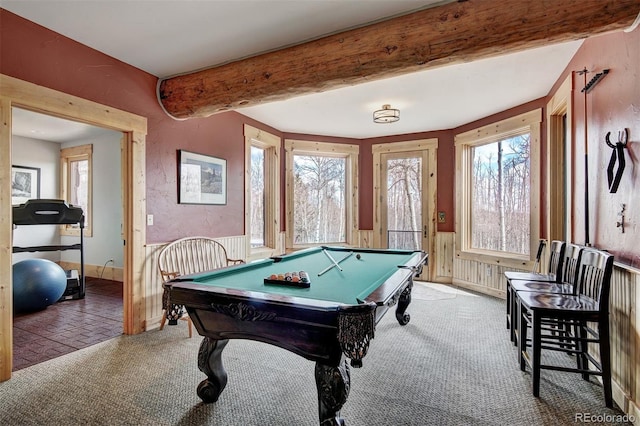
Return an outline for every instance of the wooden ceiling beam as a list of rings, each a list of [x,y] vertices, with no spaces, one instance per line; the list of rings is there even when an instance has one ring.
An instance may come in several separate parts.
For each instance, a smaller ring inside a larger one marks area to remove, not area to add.
[[[164,110],[172,117],[179,119],[210,116],[215,113],[324,91],[456,63],[461,63],[572,40],[582,39],[592,35],[630,28],[640,11],[640,0],[552,0],[548,1],[496,0],[460,0],[454,2],[285,48],[200,71],[165,79],[158,83],[158,97]]]

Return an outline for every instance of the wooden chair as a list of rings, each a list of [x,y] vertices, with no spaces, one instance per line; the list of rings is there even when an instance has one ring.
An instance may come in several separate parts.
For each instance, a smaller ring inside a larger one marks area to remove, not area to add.
[[[565,242],[554,240],[551,244],[547,274],[536,273],[536,265],[532,272],[506,271],[504,274],[507,280],[506,287],[506,321],[507,327],[510,331],[510,335],[511,341],[515,341],[515,329],[513,319],[515,302],[513,298],[512,282],[516,280],[543,282],[557,282],[561,276],[563,264],[565,248]],[[540,264],[542,255],[546,246],[546,240],[541,238],[536,257],[536,264]]]
[[[539,397],[540,373],[542,369],[581,373],[584,380],[589,380],[589,375],[601,375],[602,379],[606,406],[612,408],[613,404],[612,400],[609,329],[609,296],[614,256],[605,252],[593,249],[583,249],[578,270],[575,294],[562,294],[545,292],[523,291],[517,292],[518,319],[518,349],[521,370],[525,371],[528,364],[532,371],[532,381],[533,395]],[[541,363],[541,353],[543,349],[563,352],[576,355],[576,368],[554,365],[545,365]],[[545,323],[555,323],[557,329],[574,328],[572,335],[543,332]],[[600,361],[596,359],[590,352],[590,343],[599,348]],[[529,345],[527,337],[529,327],[531,331],[531,340]],[[590,328],[590,323],[596,323],[596,329]],[[531,354],[527,351],[530,346]]]
[[[503,272],[507,280],[512,279],[528,279],[528,277],[533,277],[542,275],[542,272],[539,271],[541,265],[542,257],[545,251],[547,243],[547,239],[540,239],[539,244],[536,255],[534,264],[532,268],[531,272],[509,271]],[[552,243],[563,243],[554,241]],[[548,268],[551,269],[551,264]]]
[[[517,317],[517,293],[520,291],[531,291],[551,293],[570,294],[575,294],[576,289],[575,285],[578,273],[578,266],[581,260],[582,247],[568,242],[564,247],[560,271],[554,275],[557,280],[547,282],[541,281],[511,280],[509,288],[511,305],[510,306],[510,315],[513,319],[511,323],[510,338],[513,343],[517,345],[517,328],[518,322]],[[570,330],[555,330],[555,332],[568,333]]]
[[[189,337],[192,337],[192,323],[183,306],[171,304],[170,293],[165,284],[170,280],[180,276],[213,270],[245,262],[239,259],[230,259],[223,245],[211,238],[198,236],[178,239],[166,245],[160,252],[158,258],[158,266],[163,282],[163,313],[160,327],[161,331],[168,319],[170,325],[177,324],[178,318],[187,321],[188,325]]]

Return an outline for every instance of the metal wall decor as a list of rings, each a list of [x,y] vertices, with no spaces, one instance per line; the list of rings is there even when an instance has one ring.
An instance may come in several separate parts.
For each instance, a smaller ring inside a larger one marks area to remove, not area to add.
[[[606,143],[612,150],[611,157],[607,169],[607,176],[609,189],[610,193],[616,193],[625,168],[625,161],[624,150],[627,146],[628,138],[628,130],[626,127],[624,130],[618,132],[618,140],[614,145],[610,140],[610,136],[611,132],[608,132],[605,138]]]
[[[618,214],[619,217],[620,215],[620,221],[616,221],[616,227],[621,228],[621,233],[625,233],[625,216],[626,204],[622,203],[624,204],[621,204],[621,210]]]

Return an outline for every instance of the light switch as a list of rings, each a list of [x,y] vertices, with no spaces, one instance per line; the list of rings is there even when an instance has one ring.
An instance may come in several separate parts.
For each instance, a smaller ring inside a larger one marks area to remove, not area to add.
[[[154,223],[154,218],[152,214],[148,214],[147,217],[147,224],[148,226],[152,226]]]

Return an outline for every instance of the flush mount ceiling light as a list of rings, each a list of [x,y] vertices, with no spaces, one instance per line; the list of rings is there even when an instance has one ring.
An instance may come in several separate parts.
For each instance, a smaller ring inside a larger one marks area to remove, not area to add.
[[[382,109],[374,111],[373,115],[373,119],[374,123],[391,123],[399,121],[400,115],[400,110],[392,108],[389,104],[382,105]]]

